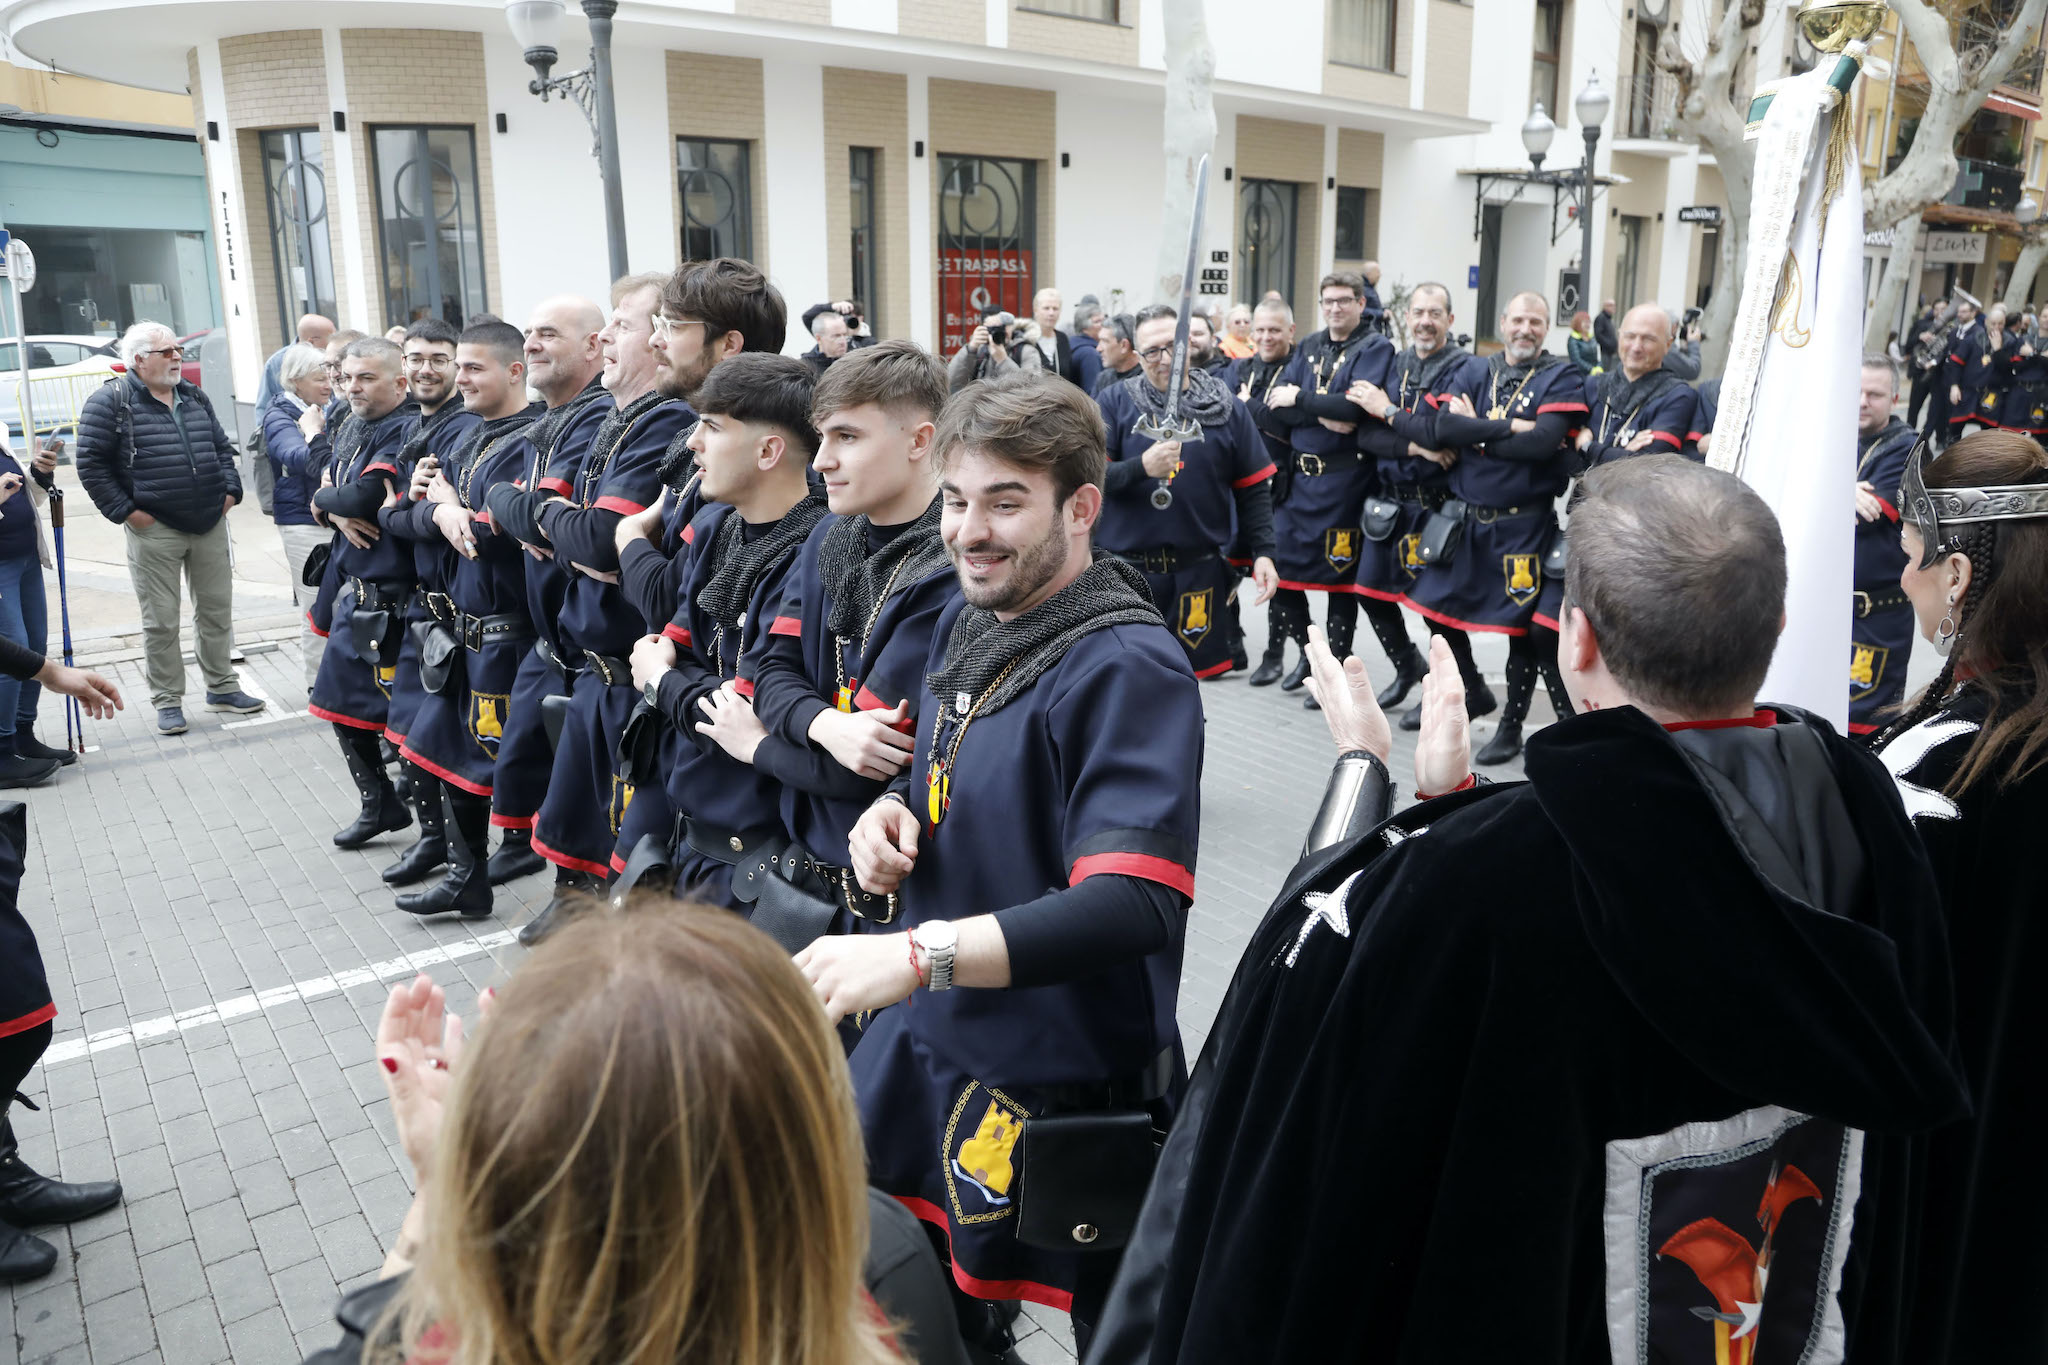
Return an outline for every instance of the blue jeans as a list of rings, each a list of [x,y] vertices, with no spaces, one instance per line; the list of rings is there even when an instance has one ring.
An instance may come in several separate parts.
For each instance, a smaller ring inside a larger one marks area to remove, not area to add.
[[[48,618],[41,564],[34,556],[0,559],[0,634],[42,654],[48,645]],[[13,752],[15,734],[27,734],[34,725],[41,689],[40,684],[0,677],[0,757]]]

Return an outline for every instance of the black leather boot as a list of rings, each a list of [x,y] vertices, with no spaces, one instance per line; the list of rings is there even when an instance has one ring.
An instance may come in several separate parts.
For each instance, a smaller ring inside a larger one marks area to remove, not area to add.
[[[18,756],[32,760],[53,760],[61,766],[68,766],[77,762],[80,754],[68,748],[56,748],[41,742],[32,731],[17,731],[15,735],[15,751]]]
[[[1419,650],[1410,644],[1403,655],[1395,659],[1395,677],[1377,695],[1377,703],[1384,711],[1400,705],[1427,673],[1427,665]]]
[[[1304,687],[1310,672],[1310,664],[1305,651],[1300,657],[1294,667],[1288,671],[1280,681],[1280,687],[1285,692],[1292,692],[1300,690]]]
[[[1285,649],[1285,640],[1278,640],[1268,646],[1262,655],[1259,665],[1251,674],[1248,680],[1252,687],[1268,687],[1281,679],[1284,667]]]
[[[1305,649],[1309,619],[1305,593],[1292,589],[1279,589],[1268,605],[1268,645],[1260,666],[1250,679],[1252,686],[1267,686],[1281,680],[1286,644],[1291,639],[1304,652],[1293,670],[1286,675],[1290,681],[1282,682],[1283,690],[1298,690],[1307,676]]]
[[[408,828],[413,821],[405,803],[398,796],[381,763],[376,735],[371,732],[337,724],[336,729],[349,770],[362,802],[356,821],[333,834],[334,845],[346,849],[359,848],[380,834]]]
[[[1494,766],[1511,761],[1521,753],[1523,727],[1533,696],[1537,672],[1535,662],[1512,650],[1506,664],[1506,695],[1505,708],[1489,742],[1474,755],[1475,765]]]
[[[499,847],[488,859],[488,875],[491,886],[504,884],[542,870],[548,866],[545,860],[531,848],[531,830],[507,828],[502,831]]]
[[[489,798],[444,786],[450,816],[448,834],[450,868],[439,882],[423,891],[399,896],[395,906],[404,912],[422,916],[459,912],[464,918],[484,918],[492,913],[493,896],[487,872]]]
[[[1377,694],[1376,701],[1383,711],[1390,711],[1401,704],[1427,673],[1427,662],[1410,638],[1399,608],[1390,603],[1370,600],[1362,604],[1369,622],[1382,649],[1395,669],[1395,677]]]
[[[46,1276],[54,1269],[57,1258],[56,1248],[49,1243],[0,1221],[0,1284],[28,1281]]]
[[[379,737],[380,765],[393,773],[393,785],[401,800],[412,802],[414,788],[411,773],[398,748],[388,738]]]
[[[120,1202],[122,1190],[118,1181],[108,1181],[73,1184],[56,1181],[39,1174],[22,1162],[10,1118],[0,1118],[0,1221],[18,1228],[25,1225],[70,1224],[108,1209]]]
[[[410,800],[418,821],[420,838],[391,865],[382,870],[381,877],[386,884],[396,887],[417,884],[447,863],[449,855],[445,827],[445,810],[441,794],[442,782],[408,762],[401,765],[409,778]]]
[[[518,942],[527,947],[536,946],[569,919],[587,908],[585,897],[598,895],[602,885],[595,877],[558,868],[554,895],[544,909],[517,932]]]

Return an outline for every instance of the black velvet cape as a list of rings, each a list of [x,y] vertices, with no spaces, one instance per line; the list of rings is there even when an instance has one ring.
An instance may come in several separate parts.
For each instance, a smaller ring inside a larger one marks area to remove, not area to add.
[[[1606,1144],[1774,1105],[1865,1130],[1911,1132],[1957,1118],[1967,1105],[1949,1054],[1948,968],[1932,880],[1887,772],[1817,719],[1777,707],[1784,719],[1811,728],[1809,771],[1792,781],[1770,771],[1779,740],[1757,729],[1674,736],[1632,708],[1571,717],[1528,741],[1525,783],[1481,788],[1416,806],[1376,833],[1304,860],[1252,938],[1195,1075],[1087,1360],[1093,1365],[1181,1362],[1609,1362],[1602,1217]],[[1828,872],[1830,908],[1810,903],[1767,874],[1769,838],[1851,866]],[[1744,782],[1783,790],[1748,808],[1703,777],[1696,751],[1721,747]],[[1329,894],[1355,874],[1338,917],[1303,893]]]

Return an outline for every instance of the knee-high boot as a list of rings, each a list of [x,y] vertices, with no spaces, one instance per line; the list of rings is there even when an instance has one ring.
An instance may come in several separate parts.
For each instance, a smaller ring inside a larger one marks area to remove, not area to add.
[[[1537,665],[1557,719],[1561,720],[1576,714],[1576,709],[1562,679],[1558,654],[1559,638],[1558,634],[1540,626],[1532,626],[1530,636]]]
[[[1355,639],[1358,608],[1358,599],[1347,594],[1331,593],[1326,614],[1326,639],[1333,656],[1340,661],[1351,656],[1355,651]],[[1321,710],[1320,704],[1312,694],[1303,698],[1304,709]],[[1304,666],[1308,663],[1304,654]]]
[[[499,848],[490,855],[488,862],[488,873],[491,884],[495,886],[526,876],[543,869],[547,866],[546,860],[531,848],[531,828],[504,828],[501,832]]]
[[[1506,664],[1506,700],[1491,740],[1473,758],[1478,765],[1491,766],[1509,762],[1521,752],[1523,727],[1533,696],[1538,672],[1537,665],[1524,646],[1523,637],[1513,641]]]
[[[400,799],[384,769],[378,747],[378,736],[372,731],[334,724],[350,774],[361,798],[361,809],[355,821],[334,834],[333,844],[346,849],[359,848],[381,833],[406,829],[412,822],[406,804]]]
[[[1268,605],[1269,636],[1260,664],[1249,679],[1250,686],[1265,687],[1282,680],[1286,642],[1291,639],[1300,647],[1305,645],[1309,618],[1305,593],[1297,589],[1278,589]],[[1289,685],[1282,690],[1292,690],[1301,685],[1289,674]]]
[[[602,882],[591,874],[579,872],[557,866],[554,893],[544,909],[518,931],[518,942],[527,947],[535,946],[602,894]]]
[[[432,781],[446,798],[449,812],[449,869],[439,882],[421,892],[398,896],[397,908],[417,916],[459,912],[465,918],[484,918],[492,912],[493,897],[487,874],[489,799],[444,784],[423,773],[417,773],[418,780]]]
[[[1375,634],[1395,671],[1395,677],[1376,697],[1382,711],[1400,705],[1428,671],[1426,660],[1410,639],[1400,608],[1393,603],[1368,598],[1362,605]]]
[[[381,872],[382,881],[391,886],[408,886],[419,882],[448,862],[448,847],[440,782],[413,764],[401,762],[407,773],[412,805],[419,823],[420,837],[396,862]]]

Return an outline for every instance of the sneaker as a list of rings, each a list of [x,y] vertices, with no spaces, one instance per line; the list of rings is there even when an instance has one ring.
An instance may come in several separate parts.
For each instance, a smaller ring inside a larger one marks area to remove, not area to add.
[[[16,788],[33,786],[45,781],[57,772],[60,766],[56,761],[28,758],[17,755],[0,756],[0,788]]]
[[[44,744],[31,732],[18,732],[14,738],[15,751],[22,757],[41,760],[52,760],[63,766],[76,763],[79,756],[77,752],[67,748],[60,749]]]
[[[161,735],[175,735],[185,733],[188,727],[182,707],[178,706],[158,707],[157,714],[157,728]]]
[[[267,704],[264,700],[252,696],[243,690],[224,693],[207,693],[205,699],[206,710],[242,714],[252,714],[264,710]]]

